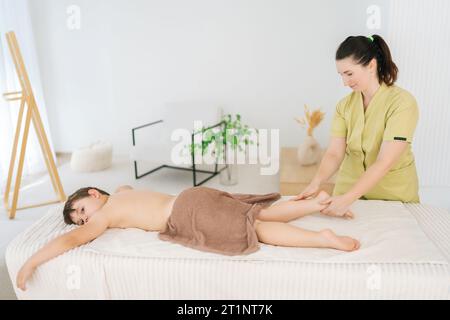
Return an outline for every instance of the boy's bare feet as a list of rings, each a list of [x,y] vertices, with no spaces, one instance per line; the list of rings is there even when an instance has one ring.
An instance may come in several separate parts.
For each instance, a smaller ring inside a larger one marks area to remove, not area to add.
[[[353,213],[351,211],[347,211],[342,217],[346,218],[347,219],[353,219],[354,217]]]
[[[325,191],[323,190],[322,189],[314,199],[318,201],[319,202],[323,201],[329,198],[331,196]]]
[[[339,236],[335,234],[332,230],[328,229],[325,229],[319,232],[324,237],[327,248],[328,247],[340,250],[347,251],[354,251],[359,249],[360,245],[359,241],[350,237],[344,236]]]
[[[323,190],[319,192],[319,194],[313,199],[316,200],[317,200],[318,205],[322,207],[321,208],[320,210],[324,209],[328,206],[326,205],[322,205],[319,203],[329,198],[330,196],[328,193]],[[351,211],[349,211],[344,214],[345,215],[339,216],[336,217],[342,217],[348,219],[353,219],[354,217]],[[336,215],[331,215],[334,216]]]
[[[327,192],[322,190],[322,191],[319,192],[315,198],[307,198],[311,200],[316,204],[317,204],[317,211],[319,211],[326,208],[327,206],[328,205],[323,205],[319,203],[329,198],[330,196]]]
[[[326,215],[336,217],[348,219],[353,219],[354,217],[353,213],[351,211],[347,211],[344,215],[340,215],[328,214],[324,214]]]

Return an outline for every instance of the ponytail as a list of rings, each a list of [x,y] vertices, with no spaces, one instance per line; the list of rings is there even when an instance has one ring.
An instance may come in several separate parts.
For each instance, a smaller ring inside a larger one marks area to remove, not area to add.
[[[393,62],[390,50],[383,38],[378,35],[372,35],[374,45],[377,47],[378,51],[377,59],[378,69],[378,78],[389,86],[393,85],[397,79],[398,69],[395,63]]]
[[[377,62],[377,73],[380,84],[382,82],[391,87],[397,79],[398,73],[398,69],[395,63],[393,62],[389,47],[381,36],[377,35],[372,35],[371,37],[359,36],[350,36],[341,43],[336,52],[336,60],[341,60],[351,56],[360,65],[367,66],[374,57]]]

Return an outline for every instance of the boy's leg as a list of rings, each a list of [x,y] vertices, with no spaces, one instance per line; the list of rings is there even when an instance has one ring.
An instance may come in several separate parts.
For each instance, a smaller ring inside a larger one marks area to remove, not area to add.
[[[317,232],[303,229],[281,222],[268,222],[256,220],[255,227],[258,238],[259,241],[267,244],[280,246],[293,247],[333,248],[338,250],[351,251],[359,249],[359,242],[352,238],[344,236],[338,236],[328,229]]]
[[[286,201],[280,202],[273,205],[267,208],[261,210],[258,216],[258,219],[264,221],[273,221],[286,222],[291,221],[312,213],[317,212],[327,207],[327,205],[321,205],[318,203],[328,198],[329,196],[325,191],[321,191],[315,198],[308,200]]]

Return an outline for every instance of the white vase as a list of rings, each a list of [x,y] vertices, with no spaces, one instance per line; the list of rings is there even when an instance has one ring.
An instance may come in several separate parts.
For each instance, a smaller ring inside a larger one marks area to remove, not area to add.
[[[310,165],[316,164],[320,160],[322,152],[319,144],[313,136],[307,136],[301,145],[300,144],[297,150],[297,158],[300,164],[305,166]]]
[[[223,185],[228,185],[226,186],[235,185],[238,183],[238,165],[236,164],[228,164],[226,168],[223,169],[220,173],[220,183]]]

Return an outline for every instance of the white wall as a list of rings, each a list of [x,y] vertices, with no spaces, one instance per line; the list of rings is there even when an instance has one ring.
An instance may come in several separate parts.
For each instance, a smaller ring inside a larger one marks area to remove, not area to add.
[[[400,72],[398,84],[414,93],[420,107],[420,119],[417,129],[413,146],[421,185],[421,200],[426,203],[437,203],[450,209],[450,141],[450,68],[448,61],[450,54],[450,21],[448,17],[450,13],[450,2],[446,0],[435,0],[426,2],[422,0],[397,0],[391,2],[389,11],[391,20],[388,36],[393,54],[396,59]]]
[[[374,33],[366,28],[367,8],[373,1],[348,0],[344,1],[325,0],[317,1],[278,0],[80,0],[30,0],[52,133],[57,151],[69,151],[101,138],[113,142],[115,153],[127,153],[131,144],[130,129],[143,123],[158,119],[165,104],[186,101],[211,101],[222,105],[227,112],[240,112],[245,122],[260,128],[279,128],[282,146],[296,146],[305,137],[305,131],[292,119],[303,114],[303,105],[307,104],[312,108],[320,107],[327,112],[325,120],[315,134],[322,146],[327,145],[329,125],[336,102],[348,92],[342,85],[335,68],[334,55],[337,47],[348,35]],[[69,30],[66,25],[68,15],[65,11],[72,4],[81,8],[81,29]],[[384,1],[376,1],[382,10],[382,26],[375,32],[383,34],[387,24]]]
[[[50,124],[56,151],[67,152],[99,139],[113,142],[115,153],[128,153],[131,143],[130,128],[160,118],[164,105],[209,101],[224,107],[226,111],[242,113],[245,122],[260,128],[280,128],[281,146],[296,146],[306,134],[292,118],[302,115],[305,102],[313,108],[320,107],[327,113],[325,120],[314,133],[323,147],[327,144],[330,122],[336,102],[350,91],[343,87],[335,69],[334,54],[339,43],[349,35],[378,33],[387,38],[400,69],[399,84],[412,92],[419,101],[421,116],[414,145],[421,184],[421,199],[426,202],[450,208],[448,160],[448,149],[442,148],[448,140],[448,105],[448,84],[450,71],[447,64],[449,32],[442,13],[449,10],[445,0],[415,0],[412,6],[409,0],[386,1],[333,0],[306,1],[289,0],[29,0],[31,9]],[[69,15],[65,10],[72,5],[80,6],[81,14],[81,29],[70,31],[66,24]],[[366,25],[369,5],[378,5],[381,10],[381,29],[369,30]],[[441,76],[439,83],[432,80],[438,72]]]

